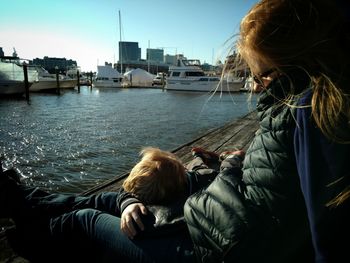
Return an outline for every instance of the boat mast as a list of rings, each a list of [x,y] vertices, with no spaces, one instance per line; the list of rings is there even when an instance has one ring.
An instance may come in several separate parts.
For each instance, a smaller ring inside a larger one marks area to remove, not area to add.
[[[150,49],[150,40],[148,40],[148,71],[150,74],[150,52],[151,54]]]
[[[122,42],[121,26],[121,18],[120,9],[119,12],[119,31],[120,35],[119,50],[120,48],[119,53],[120,57],[119,57],[121,68],[121,74],[123,71],[123,67],[122,52],[122,45],[121,40]]]

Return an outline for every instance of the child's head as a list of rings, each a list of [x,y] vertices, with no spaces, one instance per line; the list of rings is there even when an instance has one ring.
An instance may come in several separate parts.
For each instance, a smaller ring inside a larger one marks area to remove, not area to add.
[[[146,204],[162,204],[174,201],[183,196],[187,187],[187,181],[184,167],[180,160],[173,154],[169,152],[161,150],[157,148],[148,147],[143,149],[140,153],[142,157],[141,161],[134,166],[129,175],[125,180],[123,184],[124,189],[132,194]]]

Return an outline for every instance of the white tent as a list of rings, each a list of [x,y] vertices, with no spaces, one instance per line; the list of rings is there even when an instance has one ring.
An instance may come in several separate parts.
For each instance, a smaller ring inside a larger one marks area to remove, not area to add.
[[[142,69],[138,68],[137,69],[133,69],[128,71],[125,73],[124,74],[124,84],[126,79],[127,83],[127,85],[125,86],[140,87],[148,87],[152,86],[152,82],[155,75],[152,74]]]
[[[111,67],[113,66],[107,65],[103,66],[97,66],[97,72],[96,77],[105,78],[121,78],[123,77],[121,73],[120,73],[115,69]]]

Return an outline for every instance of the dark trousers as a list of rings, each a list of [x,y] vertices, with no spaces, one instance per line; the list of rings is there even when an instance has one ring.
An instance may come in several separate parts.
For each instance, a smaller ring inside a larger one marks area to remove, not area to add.
[[[23,187],[23,191],[25,198],[25,206],[15,219],[17,229],[16,234],[17,244],[15,244],[19,253],[35,262],[194,262],[192,251],[192,243],[186,231],[174,233],[169,236],[158,236],[136,237],[131,241],[120,229],[120,212],[117,208],[116,203],[117,192],[108,192],[86,197],[68,194],[50,194],[35,188]]]

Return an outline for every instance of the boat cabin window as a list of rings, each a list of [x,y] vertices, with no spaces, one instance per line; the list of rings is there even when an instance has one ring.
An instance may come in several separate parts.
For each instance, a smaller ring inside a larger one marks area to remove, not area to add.
[[[191,59],[193,60],[183,60],[183,64],[186,66],[200,66],[200,61],[196,59]]]
[[[199,81],[208,81],[208,78],[200,78]]]
[[[190,72],[186,72],[186,76],[205,76],[204,72],[196,71],[188,71]]]
[[[180,76],[180,72],[172,72],[172,77],[176,77]]]

